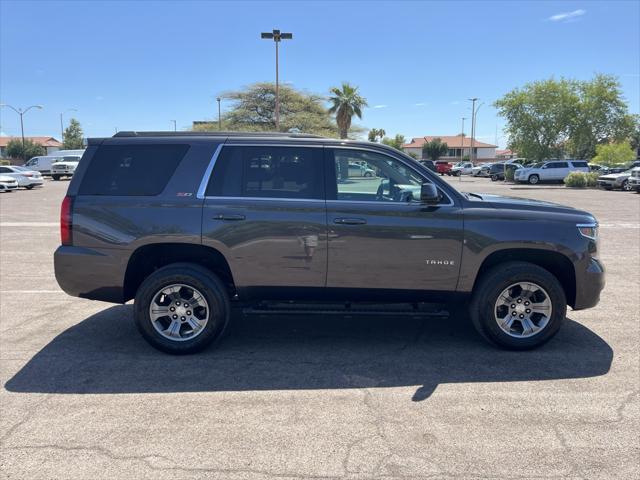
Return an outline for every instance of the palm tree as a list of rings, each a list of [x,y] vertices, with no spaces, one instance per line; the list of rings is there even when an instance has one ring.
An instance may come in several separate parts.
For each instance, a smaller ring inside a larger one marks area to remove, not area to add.
[[[368,136],[368,140],[371,142],[377,142],[379,138],[380,139],[384,138],[385,134],[386,136],[386,131],[383,129],[379,129],[373,128],[369,131]]]
[[[352,86],[347,82],[343,82],[341,88],[334,87],[329,90],[333,94],[328,98],[332,105],[328,111],[332,114],[336,114],[336,121],[338,125],[340,138],[343,139],[347,138],[353,114],[362,119],[362,109],[368,105],[366,99],[358,94],[358,87]]]
[[[422,148],[423,156],[429,158],[435,162],[438,158],[447,154],[448,152],[448,145],[439,138],[434,138],[433,140],[424,144]]]

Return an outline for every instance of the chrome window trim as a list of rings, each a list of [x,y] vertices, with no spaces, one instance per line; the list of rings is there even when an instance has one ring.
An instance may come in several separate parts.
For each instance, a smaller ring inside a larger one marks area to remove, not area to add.
[[[416,206],[429,207],[454,206],[455,205],[447,195],[450,203],[442,203],[432,204],[422,203],[418,201],[403,202],[385,201],[357,200],[327,200],[326,203],[346,203],[361,204],[384,205],[397,205],[409,207],[418,207]]]
[[[196,197],[199,199],[204,199],[206,191],[212,171],[218,158],[224,144],[220,143],[216,149],[206,169],[198,189]]]
[[[305,202],[324,203],[327,201],[323,199],[299,198],[275,197],[250,197],[228,196],[205,196],[204,198],[208,200],[231,200],[235,201],[237,200],[260,201],[277,201],[282,202],[282,201]]]
[[[252,143],[230,142],[223,145],[233,147],[266,147],[277,148],[281,147],[296,148],[324,148],[324,145],[320,144],[312,144],[308,145],[304,143],[294,144],[296,143]]]

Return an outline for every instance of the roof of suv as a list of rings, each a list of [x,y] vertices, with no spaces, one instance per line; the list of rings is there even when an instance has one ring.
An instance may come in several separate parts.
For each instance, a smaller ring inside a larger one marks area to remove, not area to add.
[[[371,142],[345,139],[336,139],[312,134],[280,132],[199,132],[186,131],[180,132],[156,131],[141,132],[137,131],[121,131],[108,138],[121,139],[119,140],[128,139],[160,138],[165,139],[174,137],[181,138],[205,139],[209,138],[214,139],[218,139],[223,141],[229,138],[236,140],[254,140],[259,139],[263,141],[267,140],[271,142],[280,140],[289,142],[294,141],[297,143],[330,144],[334,145],[343,144],[347,144],[355,146],[364,146],[373,147],[382,150],[392,151],[406,156],[405,153],[383,144]],[[107,138],[88,138],[88,145],[92,145],[96,146],[102,144]]]

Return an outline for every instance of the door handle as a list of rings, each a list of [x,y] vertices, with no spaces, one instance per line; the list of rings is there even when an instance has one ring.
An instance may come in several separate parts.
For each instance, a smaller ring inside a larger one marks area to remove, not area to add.
[[[338,218],[334,218],[333,222],[337,224],[352,225],[360,225],[368,223],[365,219],[361,218],[344,218],[340,217]]]
[[[218,214],[213,217],[214,220],[218,220],[237,221],[243,220],[245,219],[245,215],[237,214]]]

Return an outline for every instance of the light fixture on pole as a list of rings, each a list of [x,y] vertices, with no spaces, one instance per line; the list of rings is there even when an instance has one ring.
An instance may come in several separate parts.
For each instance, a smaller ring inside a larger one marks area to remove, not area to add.
[[[0,107],[6,107],[10,108],[16,112],[20,117],[21,130],[22,146],[24,151],[25,138],[24,134],[23,115],[33,108],[41,109],[44,107],[41,105],[33,105],[23,110],[22,108],[16,108],[10,105],[6,104],[0,104]]]
[[[175,120],[170,120],[170,122],[172,122],[174,126],[174,132],[178,131],[177,130],[177,121]]]
[[[218,130],[221,131],[221,97],[217,97],[218,109]]]
[[[261,39],[271,39],[275,42],[276,62],[276,91],[275,114],[275,122],[276,130],[279,131],[280,129],[280,118],[279,120],[280,112],[279,89],[279,53],[278,46],[281,40],[292,39],[292,33],[288,33],[282,32],[279,30],[275,29],[271,32],[261,32]]]
[[[64,130],[63,117],[64,113],[71,112],[77,112],[78,110],[73,108],[72,109],[68,109],[60,114],[60,121],[61,135],[61,139],[64,143]]]

